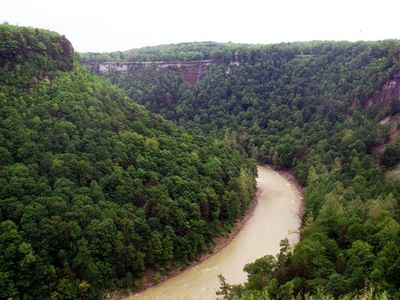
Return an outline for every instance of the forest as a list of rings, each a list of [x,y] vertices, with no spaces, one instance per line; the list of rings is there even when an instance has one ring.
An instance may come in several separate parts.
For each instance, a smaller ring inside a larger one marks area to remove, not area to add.
[[[126,91],[133,100],[142,104],[147,108],[184,127],[193,134],[204,134],[223,141],[225,145],[237,150],[244,156],[283,169],[290,169],[305,188],[305,210],[300,241],[293,250],[284,240],[277,256],[266,256],[245,266],[249,281],[241,285],[231,285],[221,277],[220,296],[225,299],[289,299],[298,297],[312,299],[351,299],[364,292],[380,299],[400,299],[400,211],[398,206],[400,198],[400,177],[388,178],[387,172],[400,163],[400,144],[398,140],[398,121],[400,99],[394,97],[387,103],[373,105],[369,102],[380,93],[385,83],[400,73],[400,42],[394,39],[376,42],[305,42],[268,45],[253,45],[205,43],[182,44],[136,49],[125,52],[81,54],[81,61],[89,65],[109,61],[160,61],[206,59],[214,59],[218,62],[193,88],[184,83],[176,67],[157,72],[144,67],[123,73],[114,71],[100,74]],[[233,70],[230,62],[237,62]],[[380,122],[386,118],[394,122]]]
[[[170,270],[187,265],[200,254],[212,248],[215,238],[229,232],[236,220],[242,216],[250,204],[255,188],[256,165],[254,160],[243,158],[238,151],[229,147],[216,138],[191,133],[158,115],[149,112],[142,106],[132,101],[123,91],[106,80],[91,74],[80,64],[71,44],[64,36],[45,30],[1,24],[0,32],[0,299],[98,299],[107,291],[140,288],[145,271],[152,270],[155,280]]]
[[[268,45],[224,44],[211,42],[174,44],[109,53],[75,53],[72,45],[63,35],[46,30],[0,24],[0,299],[99,299],[107,292],[140,289],[146,272],[151,271],[155,280],[171,270],[184,266],[212,248],[216,238],[226,235],[248,208],[255,192],[256,162],[291,171],[305,188],[305,208],[300,242],[292,249],[285,239],[277,256],[265,256],[247,265],[248,281],[241,285],[232,285],[221,276],[219,296],[225,299],[350,299],[367,292],[379,299],[400,299],[400,176],[387,176],[400,164],[400,141],[398,137],[400,99],[393,97],[382,103],[373,103],[387,82],[400,73],[400,41],[390,40],[375,42],[303,42]],[[127,72],[90,73],[87,66],[104,62],[139,61],[186,61],[212,58],[217,63],[193,86],[187,86],[176,67],[159,71],[143,66]]]

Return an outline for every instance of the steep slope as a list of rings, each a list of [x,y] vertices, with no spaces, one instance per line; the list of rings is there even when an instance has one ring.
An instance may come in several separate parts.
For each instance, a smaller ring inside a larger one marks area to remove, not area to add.
[[[63,37],[52,32],[3,24],[0,28],[0,224],[0,298],[54,299],[99,298],[100,290],[117,288],[138,287],[147,267],[159,274],[171,268],[185,264],[210,247],[215,237],[228,230],[247,208],[255,188],[255,165],[216,140],[189,134],[172,123],[148,112],[141,106],[134,103],[120,90],[107,81],[89,74],[75,61],[72,45]]]
[[[213,60],[197,60],[195,61],[167,61],[139,62],[98,62],[94,61],[87,64],[89,66],[89,70],[101,74],[106,74],[118,72],[124,74],[143,73],[147,73],[151,72],[156,73],[168,69],[176,71],[187,85],[192,86],[196,84],[200,80],[203,75],[207,73],[212,66],[217,63]]]
[[[378,122],[379,122],[380,130],[378,138],[378,143],[374,150],[379,156],[381,163],[389,168],[393,167],[400,162],[400,80],[400,73],[397,73],[393,78],[384,84],[382,88],[374,93],[368,100],[365,105],[364,109],[369,118],[372,118]],[[390,174],[397,178],[399,170],[393,170]]]
[[[126,90],[131,97],[153,111],[186,125],[188,129],[200,127],[203,132],[214,133],[224,138],[227,143],[259,160],[272,163],[281,168],[297,166],[317,143],[339,144],[343,136],[338,133],[337,125],[344,124],[348,127],[357,126],[357,118],[349,118],[353,112],[357,113],[357,107],[365,107],[372,96],[400,70],[399,50],[400,44],[396,41],[350,43],[344,42],[317,42],[255,46],[224,44],[213,46],[194,44],[192,49],[186,44],[186,52],[203,51],[202,57],[213,58],[217,63],[198,83],[194,88],[187,88],[177,71],[169,70],[148,72],[141,69],[135,69],[125,73],[113,72],[106,74],[112,81]],[[368,128],[366,134],[362,133],[359,138],[368,149],[375,143],[376,129],[372,129],[375,120],[371,117],[362,120]],[[296,173],[300,180],[305,184],[307,174],[306,167],[298,166]],[[171,53],[177,46],[166,46],[148,51],[157,59],[153,53],[162,48],[164,53]],[[331,149],[332,153],[320,153],[332,161],[335,157],[337,150]],[[96,56],[92,55],[84,61],[96,62]],[[363,146],[353,144],[350,150]],[[128,52],[119,56],[125,58],[129,57]]]
[[[367,109],[368,104],[391,80],[395,81],[400,68],[400,41],[389,40],[378,42],[312,42],[258,46],[222,44],[217,47],[195,44],[190,48],[188,44],[182,52],[196,50],[203,53],[200,58],[215,59],[219,62],[192,88],[187,88],[176,73],[161,72],[152,77],[141,73],[112,73],[107,76],[126,90],[134,99],[142,99],[148,108],[190,128],[194,131],[202,131],[223,138],[226,144],[261,161],[271,163],[280,168],[292,168],[297,178],[306,186],[304,225],[299,243],[293,251],[284,242],[278,257],[267,256],[246,267],[250,279],[245,285],[233,287],[225,284],[222,291],[226,298],[241,297],[245,299],[263,298],[284,299],[311,294],[335,298],[346,295],[351,298],[369,283],[373,283],[375,291],[385,292],[395,299],[399,298],[400,250],[400,182],[385,180],[386,168],[378,164],[380,156],[374,151],[382,142],[382,133],[388,132],[384,124],[380,124],[379,112]],[[172,53],[173,45],[149,49],[149,57],[158,58],[154,53]],[[231,62],[238,62],[235,68],[226,72]],[[131,53],[144,55],[145,49]],[[119,57],[128,57],[127,52]],[[386,155],[392,157],[393,150]]]
[[[65,37],[53,32],[30,28],[23,28],[16,30],[14,26],[10,26],[2,23],[0,35],[0,67],[2,72],[0,74],[0,83],[3,85],[14,85],[16,88],[27,87],[34,84],[40,79],[48,77],[52,72],[59,71],[71,71],[73,67],[73,48],[71,44]]]

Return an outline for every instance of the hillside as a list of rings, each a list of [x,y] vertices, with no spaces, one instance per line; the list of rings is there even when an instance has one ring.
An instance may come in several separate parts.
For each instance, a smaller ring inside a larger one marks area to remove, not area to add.
[[[203,132],[223,139],[226,145],[258,160],[283,169],[291,169],[305,187],[305,212],[300,243],[292,250],[283,242],[281,253],[276,257],[267,256],[246,267],[249,277],[248,282],[241,286],[223,285],[222,295],[226,298],[261,299],[289,299],[299,294],[323,295],[337,298],[341,296],[353,297],[366,286],[371,285],[376,293],[384,292],[394,299],[399,298],[400,250],[400,182],[386,180],[385,175],[388,166],[395,164],[391,158],[400,153],[399,144],[394,139],[382,154],[375,150],[387,144],[389,135],[396,139],[397,126],[384,124],[385,119],[397,120],[399,100],[394,91],[387,100],[388,86],[394,86],[400,69],[400,42],[395,40],[376,42],[312,42],[270,45],[196,44],[169,45],[110,54],[83,54],[83,62],[163,60],[175,60],[179,57],[191,57],[194,51],[199,59],[213,59],[217,63],[192,87],[187,87],[178,70],[172,68],[151,73],[134,70],[122,73],[116,71],[103,74],[126,91],[134,100],[195,132]],[[233,62],[236,67],[228,69]]]
[[[351,114],[368,108],[366,121],[381,120],[390,113],[387,105],[383,107],[379,102],[389,103],[391,97],[394,107],[399,99],[389,93],[395,89],[386,89],[386,94],[378,95],[378,92],[386,82],[393,86],[389,81],[394,78],[400,68],[398,41],[384,41],[382,42],[316,42],[255,46],[228,44],[211,44],[193,44],[192,49],[186,43],[183,53],[174,51],[184,47],[177,45],[156,47],[151,50],[145,48],[135,51],[142,53],[147,49],[156,59],[165,58],[168,62],[168,57],[159,53],[177,53],[171,59],[196,51],[204,51],[203,57],[213,59],[215,64],[194,87],[186,87],[179,68],[168,68],[150,71],[146,68],[132,68],[122,73],[117,70],[110,70],[103,74],[128,92],[132,99],[141,103],[154,112],[159,113],[190,128],[201,128],[203,132],[216,133],[231,145],[261,161],[270,162],[282,168],[292,167],[295,159],[303,159],[308,152],[311,145],[329,138],[331,144],[338,144],[341,138],[335,131],[335,123],[346,123],[351,128],[353,120],[348,118]],[[378,142],[371,135],[378,133],[375,129],[363,136],[364,142],[370,148],[372,143]],[[101,63],[101,56],[91,55],[89,61],[85,53],[84,60],[92,66]],[[132,51],[120,53],[118,57],[127,59]],[[304,184],[307,174],[303,174],[301,179]],[[109,54],[109,58],[116,59],[114,54]],[[317,127],[324,132],[315,132]]]
[[[113,289],[138,288],[146,270],[152,270],[157,277],[174,267],[185,265],[212,246],[214,238],[230,230],[234,222],[247,209],[255,188],[255,165],[215,139],[191,134],[130,100],[125,93],[105,80],[89,74],[77,61],[72,47],[68,40],[56,33],[43,30],[2,24],[0,28],[0,255],[0,299],[84,299],[99,298],[102,291]]]

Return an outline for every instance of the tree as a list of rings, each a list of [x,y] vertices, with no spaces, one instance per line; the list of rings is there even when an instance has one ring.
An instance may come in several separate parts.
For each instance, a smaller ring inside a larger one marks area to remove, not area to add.
[[[222,274],[220,274],[219,273],[218,278],[220,282],[220,288],[216,293],[217,296],[222,296],[221,300],[222,299],[227,300],[231,299],[231,295],[230,294],[231,290],[231,286],[228,284],[227,284],[226,280]]]

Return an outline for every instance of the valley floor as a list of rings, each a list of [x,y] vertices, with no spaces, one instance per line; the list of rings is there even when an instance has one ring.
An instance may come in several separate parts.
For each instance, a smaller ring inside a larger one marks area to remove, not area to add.
[[[245,264],[252,262],[256,259],[268,254],[276,254],[279,250],[279,244],[281,240],[287,237],[292,245],[299,241],[299,229],[301,225],[302,199],[301,191],[283,175],[267,167],[258,166],[258,173],[257,185],[259,193],[254,212],[250,212],[248,221],[242,221],[234,230],[233,237],[218,245],[217,249],[211,254],[203,258],[205,260],[154,286],[130,297],[127,299],[213,299],[219,287],[218,274],[223,274],[230,284],[241,283],[245,281],[248,276],[242,271]]]

